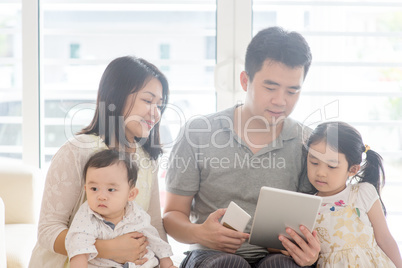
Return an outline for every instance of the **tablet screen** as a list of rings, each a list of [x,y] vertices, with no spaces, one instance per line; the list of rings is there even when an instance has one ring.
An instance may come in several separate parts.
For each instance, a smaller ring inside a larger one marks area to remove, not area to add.
[[[319,208],[323,199],[317,196],[290,191],[273,188],[265,186],[261,188],[252,225],[249,242],[251,244],[262,246],[267,248],[284,249],[282,242],[278,240],[279,233],[290,238],[285,229],[289,227],[296,231],[299,235],[305,239],[300,231],[299,226],[304,224],[311,232],[314,228]]]

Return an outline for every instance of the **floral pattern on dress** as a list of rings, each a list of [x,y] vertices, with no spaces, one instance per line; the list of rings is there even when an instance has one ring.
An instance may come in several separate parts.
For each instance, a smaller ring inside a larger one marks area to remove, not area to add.
[[[346,206],[344,201],[342,200],[337,201],[332,203],[323,203],[322,205],[323,207],[328,206],[329,210],[330,211],[335,212],[333,211],[337,211],[341,209]],[[321,215],[321,213],[318,214]]]
[[[317,266],[319,268],[337,267],[342,268],[346,267],[351,268],[361,268],[374,267],[383,268],[387,267],[394,268],[395,266],[389,258],[381,249],[377,244],[375,240],[373,228],[363,223],[360,218],[363,212],[355,208],[354,205],[358,193],[359,185],[353,185],[350,193],[349,200],[350,205],[339,202],[341,209],[337,211],[331,211],[321,214],[316,221],[316,229],[321,245],[321,250]]]

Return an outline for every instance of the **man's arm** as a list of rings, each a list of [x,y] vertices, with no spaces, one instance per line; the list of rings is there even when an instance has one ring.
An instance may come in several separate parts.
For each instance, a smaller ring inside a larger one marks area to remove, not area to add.
[[[201,224],[195,224],[191,223],[189,218],[193,196],[182,196],[174,194],[168,192],[166,195],[166,202],[163,220],[164,226],[168,234],[178,241],[183,243],[192,244],[198,243],[209,248],[231,253],[234,253],[249,236],[249,234],[234,231],[222,226],[219,221],[226,211],[225,209],[220,209],[210,214],[206,221]]]

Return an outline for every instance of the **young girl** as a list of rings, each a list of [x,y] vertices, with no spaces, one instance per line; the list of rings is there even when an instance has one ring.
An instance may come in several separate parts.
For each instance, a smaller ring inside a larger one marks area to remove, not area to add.
[[[319,125],[313,132],[307,143],[308,154],[307,159],[307,169],[309,180],[317,190],[317,195],[323,197],[322,207],[317,218],[316,228],[321,244],[321,250],[317,267],[402,267],[401,256],[396,243],[389,231],[384,214],[385,209],[380,198],[380,188],[383,184],[384,173],[381,156],[363,144],[360,133],[350,125],[342,122],[328,122]],[[352,183],[348,177],[353,177],[359,183]],[[361,167],[363,153],[366,157],[365,162]]]

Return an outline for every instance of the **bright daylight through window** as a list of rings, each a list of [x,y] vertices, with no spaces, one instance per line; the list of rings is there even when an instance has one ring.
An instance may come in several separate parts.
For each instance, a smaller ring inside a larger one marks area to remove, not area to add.
[[[293,117],[314,127],[318,122],[335,119],[348,122],[357,128],[370,146],[383,156],[387,178],[383,196],[388,212],[388,226],[402,249],[402,199],[400,193],[402,189],[402,40],[402,2],[398,0],[323,1],[251,0],[238,1],[218,0],[174,0],[170,1],[110,0],[1,0],[0,5],[0,157],[20,160],[29,155],[34,155],[32,163],[45,169],[58,148],[77,131],[88,124],[92,117],[100,77],[107,64],[114,58],[124,55],[136,55],[156,64],[168,78],[171,90],[170,103],[162,121],[161,132],[168,153],[183,123],[194,115],[211,113],[243,100],[238,75],[244,64],[245,44],[262,28],[276,25],[299,32],[307,39],[313,53],[313,62]],[[36,66],[29,71],[38,76],[38,92],[33,91],[23,75],[23,66]],[[23,56],[22,50],[35,42],[39,45],[36,53],[37,63]],[[23,20],[38,24],[35,34],[23,36]],[[22,13],[23,6],[30,3],[39,11]],[[24,115],[28,122],[37,126],[38,130],[23,128]],[[23,107],[40,107],[33,113],[23,114]],[[236,12],[235,5],[246,5],[251,8]],[[163,196],[163,178],[165,171],[162,166],[160,173]],[[25,94],[35,94],[34,98],[22,99]],[[31,143],[40,144],[38,148],[25,147]],[[31,135],[39,140],[27,140]],[[167,161],[167,153],[161,161]]]

